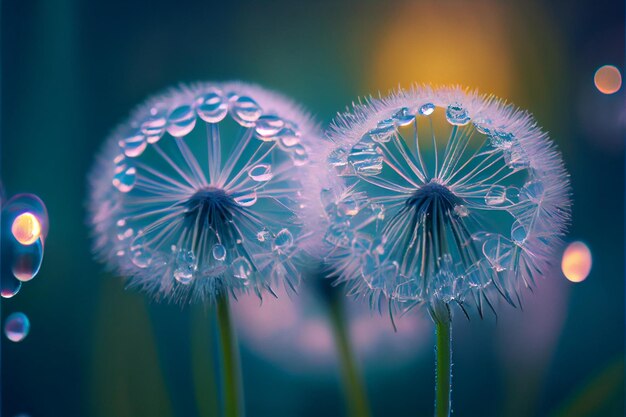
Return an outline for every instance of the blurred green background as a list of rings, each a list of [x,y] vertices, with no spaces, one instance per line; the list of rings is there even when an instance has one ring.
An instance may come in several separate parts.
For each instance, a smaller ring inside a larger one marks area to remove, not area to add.
[[[103,139],[144,97],[182,81],[242,79],[288,94],[303,104],[324,123],[358,97],[416,83],[458,83],[497,95],[531,111],[560,147],[572,178],[574,207],[570,239],[586,241],[595,257],[591,274],[584,283],[570,284],[558,271],[540,283],[535,295],[528,294],[524,313],[502,306],[498,321],[455,319],[453,399],[454,416],[624,416],[624,129],[626,121],[624,94],[602,95],[592,83],[596,68],[608,63],[624,68],[624,3],[616,0],[549,1],[335,1],[297,2],[288,0],[232,2],[145,1],[5,0],[1,2],[1,178],[7,193],[34,192],[47,203],[51,224],[41,273],[14,298],[2,301],[2,315],[21,310],[31,318],[31,333],[21,344],[2,340],[2,416],[26,413],[33,417],[212,416],[214,412],[214,382],[211,377],[212,315],[203,308],[151,304],[143,295],[124,290],[122,280],[110,276],[92,259],[85,210],[86,174]],[[247,413],[249,417],[339,416],[345,413],[336,359],[331,359],[320,372],[295,371],[260,354],[254,347],[241,343]],[[434,356],[426,317],[422,340],[402,366],[386,367],[385,351],[362,363],[375,416],[429,416],[432,410]],[[399,335],[396,343],[409,343]]]

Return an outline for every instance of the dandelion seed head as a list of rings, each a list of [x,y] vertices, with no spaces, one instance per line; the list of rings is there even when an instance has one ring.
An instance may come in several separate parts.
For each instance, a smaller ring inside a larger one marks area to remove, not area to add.
[[[310,144],[320,137],[317,125],[297,104],[279,95],[256,86],[237,82],[225,83],[202,83],[176,88],[147,100],[106,141],[91,173],[89,209],[96,255],[115,271],[128,279],[129,285],[149,292],[157,298],[183,302],[212,301],[219,292],[255,293],[260,297],[263,291],[282,283],[293,292],[301,276],[293,264],[300,250],[303,202],[300,170],[309,163]]]
[[[368,297],[374,306],[384,298],[390,300],[394,307],[405,309],[424,303],[433,315],[447,314],[449,304],[454,303],[464,308],[475,306],[481,315],[485,306],[491,307],[496,293],[515,306],[521,302],[521,289],[532,286],[536,276],[543,274],[551,265],[570,218],[570,194],[569,179],[560,155],[548,137],[536,124],[531,115],[495,98],[457,87],[436,88],[417,86],[408,91],[399,90],[389,97],[365,100],[337,117],[327,134],[334,144],[326,158],[327,164],[342,181],[341,192],[335,192],[325,208],[329,223],[324,239],[335,246],[329,256],[340,276],[338,281],[347,283],[351,294]]]

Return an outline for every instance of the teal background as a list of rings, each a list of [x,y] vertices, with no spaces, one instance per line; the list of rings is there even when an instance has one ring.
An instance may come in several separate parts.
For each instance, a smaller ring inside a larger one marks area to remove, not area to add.
[[[593,272],[584,283],[572,284],[557,272],[542,284],[525,312],[504,312],[499,320],[455,320],[453,397],[455,416],[556,416],[573,403],[569,416],[624,416],[624,128],[626,121],[623,90],[612,96],[601,95],[592,84],[596,68],[607,63],[624,69],[624,3],[611,0],[478,2],[471,6],[453,0],[438,8],[426,2],[372,1],[173,2],[4,0],[1,4],[1,178],[7,193],[34,192],[46,202],[51,220],[42,272],[13,299],[2,301],[2,316],[21,310],[31,318],[31,334],[19,345],[2,338],[2,415],[13,416],[24,411],[33,417],[214,416],[215,401],[209,352],[213,319],[203,308],[153,304],[141,294],[124,290],[122,280],[110,276],[92,259],[85,207],[87,192],[86,175],[104,138],[145,97],[182,81],[242,79],[291,95],[325,123],[354,99],[411,82],[461,83],[503,96],[532,113],[560,147],[571,175],[574,202],[573,223],[568,239],[586,241],[594,256]],[[252,417],[339,416],[345,413],[337,369],[321,374],[289,373],[242,345],[247,414]],[[432,412],[433,353],[421,349],[404,367],[387,370],[364,362],[366,382],[376,416],[427,416]],[[555,324],[547,334],[537,327],[550,318]],[[427,21],[446,32],[426,30]]]

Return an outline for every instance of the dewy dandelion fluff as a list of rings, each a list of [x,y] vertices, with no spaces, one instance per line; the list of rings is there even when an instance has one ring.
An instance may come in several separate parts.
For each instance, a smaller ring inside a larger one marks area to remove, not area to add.
[[[290,289],[296,286],[300,276],[293,263],[301,228],[297,214],[300,209],[300,183],[295,171],[308,162],[308,153],[301,141],[317,133],[309,117],[288,99],[257,87],[240,83],[203,83],[171,90],[147,101],[123,124],[109,138],[91,174],[91,194],[89,203],[96,253],[121,275],[127,277],[131,286],[138,287],[160,298],[180,301],[213,300],[219,292],[262,292],[283,280]]]
[[[449,371],[451,303],[465,310],[474,305],[481,315],[486,305],[492,308],[494,298],[501,296],[511,304],[518,306],[522,289],[532,287],[534,278],[546,271],[550,265],[570,217],[569,179],[558,152],[530,115],[494,98],[458,88],[415,87],[409,91],[400,91],[387,98],[370,100],[354,106],[350,112],[338,116],[328,134],[337,146],[328,155],[327,162],[345,183],[341,193],[327,191],[331,198],[325,206],[331,220],[325,238],[336,246],[331,255],[340,280],[349,284],[351,292],[369,297],[373,304],[386,297],[394,308],[403,310],[418,305],[426,306],[438,328],[438,361],[437,416],[449,414]]]
[[[297,105],[281,96],[258,87],[241,83],[203,83],[172,90],[149,100],[110,136],[92,172],[89,205],[96,252],[110,267],[129,280],[130,286],[139,287],[157,298],[182,302],[205,301],[216,305],[221,348],[224,416],[231,417],[244,415],[237,345],[230,317],[229,296],[252,292],[261,297],[263,291],[273,292],[272,286],[283,284],[287,291],[293,291],[301,276],[293,263],[299,252],[302,228],[300,213],[305,205],[302,195],[301,176],[296,172],[309,162],[309,150],[304,143],[314,143],[313,137],[320,138],[316,127]]]

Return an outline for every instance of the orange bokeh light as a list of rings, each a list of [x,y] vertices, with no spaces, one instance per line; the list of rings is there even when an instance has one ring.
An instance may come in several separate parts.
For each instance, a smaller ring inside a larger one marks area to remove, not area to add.
[[[621,74],[619,70],[614,66],[610,65],[604,65],[597,70],[594,76],[594,82],[596,87],[601,93],[606,94],[613,94],[617,92],[621,88],[622,80]]]
[[[29,212],[25,212],[15,218],[12,224],[11,230],[13,235],[18,242],[23,245],[30,245],[36,242],[39,238],[41,234],[41,224],[38,218]]]
[[[591,271],[592,263],[592,256],[590,250],[587,245],[581,242],[572,242],[566,249],[563,254],[562,263],[562,269],[563,273],[568,280],[572,282],[581,282],[585,280]]]

